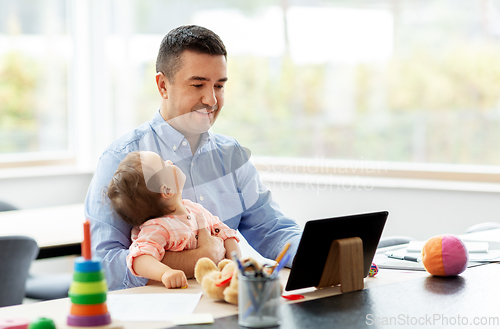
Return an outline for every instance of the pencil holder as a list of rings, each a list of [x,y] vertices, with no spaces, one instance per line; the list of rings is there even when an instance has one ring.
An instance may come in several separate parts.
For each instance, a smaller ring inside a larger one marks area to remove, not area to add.
[[[238,324],[242,326],[254,328],[279,326],[281,322],[281,318],[279,312],[281,289],[280,281],[278,276],[272,277],[251,277],[240,274],[239,273],[238,298],[239,311]]]

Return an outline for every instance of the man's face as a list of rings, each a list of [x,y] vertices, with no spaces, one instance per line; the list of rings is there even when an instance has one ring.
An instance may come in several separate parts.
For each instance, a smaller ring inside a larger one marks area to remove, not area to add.
[[[184,51],[181,56],[181,69],[175,74],[173,84],[165,78],[166,94],[162,94],[166,106],[162,106],[161,115],[174,128],[186,136],[198,135],[208,130],[212,126],[219,114],[224,104],[224,86],[227,79],[227,66],[225,57],[222,55],[213,55],[196,53],[191,51]]]

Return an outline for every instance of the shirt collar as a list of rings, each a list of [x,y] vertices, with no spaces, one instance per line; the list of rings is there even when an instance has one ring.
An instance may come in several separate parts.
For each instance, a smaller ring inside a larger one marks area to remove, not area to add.
[[[154,115],[151,121],[151,125],[156,132],[158,137],[166,144],[168,148],[173,149],[174,151],[179,149],[181,144],[185,139],[184,135],[179,132],[168,123],[164,120],[160,113],[159,109]],[[198,149],[202,149],[212,138],[213,133],[210,130],[201,134],[201,140]]]

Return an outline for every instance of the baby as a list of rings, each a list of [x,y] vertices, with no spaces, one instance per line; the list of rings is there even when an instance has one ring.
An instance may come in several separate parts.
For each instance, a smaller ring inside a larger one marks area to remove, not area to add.
[[[170,161],[164,162],[157,153],[146,151],[129,153],[120,163],[108,187],[107,194],[113,207],[123,220],[133,226],[131,235],[132,242],[126,264],[134,275],[144,277],[161,282],[168,288],[187,288],[187,278],[183,271],[173,269],[161,262],[166,250],[173,251],[180,251],[197,248],[198,230],[207,228],[213,236],[217,236],[223,240],[227,259],[234,250],[239,254],[238,240],[235,230],[231,229],[199,204],[187,200],[183,200],[181,194],[186,178],[185,174]]]

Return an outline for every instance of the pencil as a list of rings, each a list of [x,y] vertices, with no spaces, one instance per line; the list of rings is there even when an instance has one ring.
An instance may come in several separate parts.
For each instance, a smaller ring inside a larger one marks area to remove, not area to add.
[[[291,242],[287,242],[280,253],[277,257],[275,261],[278,265],[279,263],[287,252],[291,244],[289,243]],[[275,268],[274,266],[271,271],[271,275],[272,274]]]

